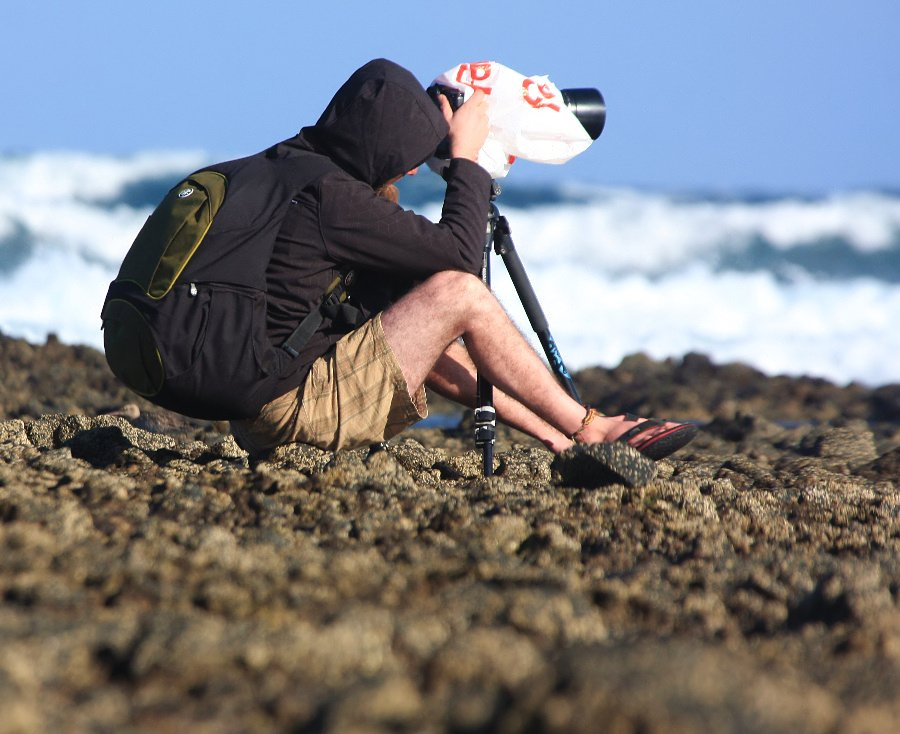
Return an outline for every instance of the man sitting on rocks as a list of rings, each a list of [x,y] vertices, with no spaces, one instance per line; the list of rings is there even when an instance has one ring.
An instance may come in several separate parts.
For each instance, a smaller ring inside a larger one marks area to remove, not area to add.
[[[536,438],[556,453],[579,443],[626,442],[649,458],[658,459],[685,445],[697,433],[693,425],[645,420],[630,415],[606,416],[571,399],[479,278],[491,188],[490,175],[475,162],[489,131],[487,99],[479,90],[454,113],[443,96],[439,109],[411,73],[387,60],[374,60],[356,71],[336,94],[315,125],[301,130],[294,142],[330,158],[340,169],[324,175],[293,200],[267,271],[268,329],[273,343],[281,343],[316,304],[331,281],[353,270],[352,299],[368,319],[357,329],[327,318],[300,352],[286,392],[265,405],[256,418],[231,423],[237,443],[253,453],[294,441],[334,450],[384,441],[427,415],[424,386],[463,405],[475,407],[477,372],[495,385],[494,402],[499,420]],[[394,183],[430,158],[443,140],[449,140],[450,162],[444,173],[447,187],[439,223],[398,207]]]

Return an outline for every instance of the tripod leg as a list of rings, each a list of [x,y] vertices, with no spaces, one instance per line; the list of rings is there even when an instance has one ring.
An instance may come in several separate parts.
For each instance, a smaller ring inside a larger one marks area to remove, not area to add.
[[[493,459],[496,436],[496,411],[493,404],[493,385],[479,373],[477,379],[477,406],[474,417],[474,440],[476,448],[481,448],[483,457],[483,473],[486,478],[493,474]],[[497,217],[497,210],[495,205],[491,202],[481,272],[481,278],[485,285],[490,289],[490,257],[494,235],[494,230]]]
[[[528,317],[529,321],[543,348],[551,368],[562,385],[574,400],[581,402],[577,389],[571,376],[563,361],[555,342],[550,332],[548,323],[513,243],[508,223],[505,217],[499,216],[494,230],[494,244],[496,251],[502,258]]]
[[[477,384],[478,396],[478,407],[474,414],[474,436],[476,448],[481,448],[483,460],[483,473],[485,477],[493,475],[493,462],[496,427],[496,411],[493,405],[493,386],[479,375]]]

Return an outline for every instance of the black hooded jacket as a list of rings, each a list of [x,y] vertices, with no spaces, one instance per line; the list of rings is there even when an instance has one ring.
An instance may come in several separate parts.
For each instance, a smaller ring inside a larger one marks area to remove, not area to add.
[[[284,222],[267,272],[268,332],[274,344],[282,343],[306,314],[317,307],[325,290],[337,275],[354,269],[356,275],[351,297],[370,318],[418,281],[444,269],[477,273],[480,268],[490,196],[490,175],[474,162],[464,159],[453,159],[444,175],[447,185],[441,220],[436,224],[377,195],[375,189],[427,161],[449,130],[442,114],[410,71],[381,58],[361,67],[341,87],[314,126],[304,128],[288,143],[326,155],[339,167],[296,196]],[[314,360],[326,353],[351,327],[326,321],[297,357],[297,368],[280,385],[282,393],[301,384]]]

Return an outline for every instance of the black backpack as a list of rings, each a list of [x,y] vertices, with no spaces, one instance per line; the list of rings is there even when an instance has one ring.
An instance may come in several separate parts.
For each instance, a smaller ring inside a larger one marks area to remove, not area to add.
[[[266,333],[266,271],[277,235],[292,197],[335,166],[328,158],[282,143],[258,154],[202,168],[173,187],[139,232],[107,294],[102,313],[106,359],[114,374],[131,389],[162,407],[200,419],[229,420],[255,417],[264,404],[275,397],[279,381],[289,374],[298,351],[323,320],[322,314],[339,307],[347,295],[339,278],[325,295],[321,309],[310,314],[283,346],[272,344]]]

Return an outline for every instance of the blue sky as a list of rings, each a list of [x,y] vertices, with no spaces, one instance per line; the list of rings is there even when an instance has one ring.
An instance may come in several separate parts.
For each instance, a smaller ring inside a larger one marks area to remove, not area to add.
[[[603,135],[584,153],[561,167],[518,162],[509,175],[523,180],[575,180],[676,190],[758,191],[815,193],[864,187],[900,189],[900,8],[898,0],[756,0],[739,4],[723,0],[666,0],[460,3],[252,0],[153,0],[153,2],[46,0],[3,4],[0,23],[0,153],[65,149],[122,155],[141,150],[202,150],[221,158],[254,152],[314,121],[334,91],[355,68],[373,57],[386,56],[409,68],[424,83],[457,63],[493,59],[524,74],[547,74],[560,87],[596,86],[606,97],[609,118]]]

